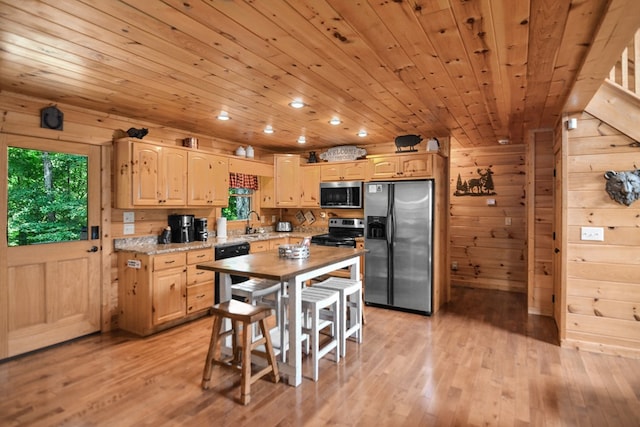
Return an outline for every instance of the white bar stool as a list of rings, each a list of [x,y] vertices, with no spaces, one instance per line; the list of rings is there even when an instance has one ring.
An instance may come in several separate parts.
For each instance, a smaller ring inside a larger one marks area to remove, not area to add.
[[[362,282],[344,278],[332,277],[315,284],[311,288],[318,288],[327,289],[339,292],[340,296],[341,316],[340,320],[341,338],[341,354],[344,358],[346,354],[346,342],[347,338],[353,336],[358,343],[362,343]]]
[[[232,284],[231,289],[232,297],[241,298],[251,305],[266,305],[276,312],[276,326],[281,329],[281,286],[280,282],[272,280],[257,278],[252,278],[243,282]],[[253,329],[253,339],[259,338],[260,333],[255,323]]]
[[[318,375],[319,359],[332,351],[334,352],[336,364],[340,360],[340,344],[341,336],[340,319],[341,315],[340,306],[340,292],[333,290],[314,287],[304,287],[301,292],[301,298],[304,317],[303,332],[310,334],[311,340],[311,349],[313,361],[313,380],[318,381]],[[320,331],[329,326],[331,327],[331,339],[320,348]]]

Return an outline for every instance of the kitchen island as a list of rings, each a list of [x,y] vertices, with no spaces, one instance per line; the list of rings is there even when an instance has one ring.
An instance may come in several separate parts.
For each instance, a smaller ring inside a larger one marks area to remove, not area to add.
[[[288,311],[289,337],[289,356],[285,362],[281,361],[281,373],[287,376],[289,384],[295,386],[300,385],[302,379],[301,328],[301,291],[305,281],[349,266],[352,280],[360,280],[360,257],[365,253],[365,249],[353,248],[342,248],[318,246],[310,246],[310,257],[303,259],[291,259],[280,257],[278,250],[274,250],[215,261],[196,264],[196,268],[222,273],[227,276],[231,274],[281,281],[283,295],[288,293],[290,306]],[[221,301],[228,300],[231,294],[230,289],[225,289],[224,294],[221,289]],[[226,288],[230,288],[230,280],[225,277]]]

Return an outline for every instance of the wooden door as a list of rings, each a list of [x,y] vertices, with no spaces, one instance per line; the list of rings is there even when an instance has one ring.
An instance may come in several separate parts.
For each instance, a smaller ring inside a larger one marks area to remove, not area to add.
[[[359,162],[348,163],[343,165],[343,174],[342,172],[343,179],[348,181],[353,180],[361,180],[365,179],[366,175],[366,169],[367,163],[363,161],[357,161]]]
[[[186,276],[185,267],[176,269],[162,270],[154,273],[153,278],[153,295],[152,297],[153,325],[156,326],[168,321],[182,318],[186,313]]]
[[[161,156],[160,180],[161,184],[160,188],[162,196],[160,201],[163,205],[170,206],[185,206],[187,199],[187,171],[188,163],[187,154],[188,152],[182,149],[177,149],[162,147]]]
[[[399,159],[400,165],[399,169],[404,177],[428,177],[433,176],[432,165],[432,159],[431,155],[425,155],[418,155],[409,157],[409,156]]]
[[[301,166],[301,178],[302,182],[301,189],[301,206],[306,207],[320,207],[320,202],[319,189],[321,172],[319,167],[315,166]]]
[[[215,206],[222,206],[226,207],[228,205],[229,195],[229,164],[227,158],[220,156],[212,155],[213,175],[210,185],[212,186],[212,204]]]
[[[563,189],[564,172],[563,163],[563,150],[560,149],[555,152],[555,164],[553,202],[554,217],[553,222],[553,243],[554,247],[552,260],[553,266],[553,315],[557,324],[559,338],[563,340],[565,335],[564,318],[565,318],[563,309],[564,305],[563,272],[563,232],[564,222]]]
[[[161,199],[164,192],[161,186],[160,175],[161,153],[161,147],[143,143],[135,142],[132,148],[132,161],[133,159],[132,171],[133,205],[138,206],[157,206]]]
[[[214,176],[213,164],[211,156],[207,154],[193,151],[188,153],[188,198],[187,202],[189,206],[212,206],[212,183]]]
[[[0,197],[5,213],[1,222],[0,265],[0,358],[9,357],[55,344],[100,330],[101,253],[100,212],[100,147],[54,140],[15,136],[1,136],[0,169],[6,185],[0,189]],[[71,184],[66,188],[57,181],[47,187],[51,202],[36,207],[54,209],[39,226],[32,222],[14,220],[19,215],[21,204],[27,206],[18,196],[22,186],[8,181],[16,179],[15,156],[25,154],[42,157],[42,164],[50,163],[45,169],[30,167],[31,173],[47,176],[46,170],[51,169],[52,175],[66,173],[70,175],[80,173],[81,177],[73,180],[74,184],[82,184],[74,191],[87,193],[72,208],[60,203],[61,194],[72,192]],[[79,223],[87,226],[59,230],[64,217],[73,217],[72,213],[83,216]],[[66,166],[60,166],[45,160],[64,156],[79,161]],[[44,242],[51,236],[51,243]],[[12,236],[22,236],[15,240]]]
[[[398,160],[394,157],[395,158],[383,157],[376,157],[369,160],[370,170],[370,179],[386,179],[395,177],[398,171]]]
[[[300,164],[299,166],[300,158],[298,155],[279,155],[275,157],[276,183],[276,205],[279,207],[297,207],[300,202],[300,183],[299,174]]]

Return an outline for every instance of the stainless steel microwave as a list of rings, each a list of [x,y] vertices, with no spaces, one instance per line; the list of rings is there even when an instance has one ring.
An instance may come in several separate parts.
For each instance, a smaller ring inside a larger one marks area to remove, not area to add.
[[[321,208],[332,208],[357,209],[362,208],[362,181],[353,181],[341,182],[324,182],[320,183],[320,204]]]

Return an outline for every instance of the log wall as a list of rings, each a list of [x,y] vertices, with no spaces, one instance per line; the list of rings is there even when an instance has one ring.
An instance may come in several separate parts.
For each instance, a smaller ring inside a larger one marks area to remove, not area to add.
[[[525,293],[527,289],[526,239],[526,150],[524,145],[511,145],[470,149],[455,149],[452,144],[450,159],[450,259],[452,264],[451,279],[452,285],[494,289]],[[478,169],[484,172],[488,167],[493,171],[494,194],[455,195],[462,193],[458,188],[458,176],[463,184],[479,177]],[[492,207],[487,204],[489,199],[495,199],[496,204]],[[453,263],[457,263],[457,270],[453,270]]]
[[[566,280],[566,331],[564,345],[611,353],[626,354],[630,352],[640,355],[640,200],[627,207],[612,200],[606,191],[604,173],[609,170],[624,171],[640,167],[640,150],[636,142],[600,120],[586,113],[570,116],[578,119],[578,128],[567,132],[568,138],[567,151],[568,179],[567,220],[565,237],[567,250]],[[604,241],[581,241],[581,227],[600,227],[604,228]]]
[[[554,135],[551,130],[532,132],[528,149],[528,235],[528,310],[530,314],[553,315],[553,231],[553,213],[554,157],[553,153]]]
[[[64,113],[64,125],[62,131],[40,128],[40,110],[53,104],[49,101],[0,90],[0,109],[2,113],[0,124],[0,132],[87,144],[103,145],[103,170],[111,171],[112,138],[120,136],[131,127],[139,128],[144,127],[149,129],[149,134],[143,140],[181,146],[183,138],[198,137],[200,149],[216,153],[232,155],[238,144],[204,135],[194,134],[186,130],[173,129],[155,123],[135,121],[124,117],[102,113],[59,103],[55,105]],[[104,180],[102,188],[106,190],[103,194],[103,217],[102,221],[103,257],[103,275],[107,278],[103,287],[102,304],[102,329],[106,331],[117,327],[117,293],[118,285],[116,257],[113,251],[113,239],[123,237],[123,210],[111,208],[112,179],[105,178],[111,173],[103,173]],[[135,209],[135,233],[126,237],[158,235],[167,223],[167,215],[176,211],[167,209],[151,209],[147,210]],[[215,224],[216,213],[214,209],[191,209],[180,213],[192,213],[199,217],[209,217],[209,224]],[[271,154],[255,147],[255,158],[267,157]]]

